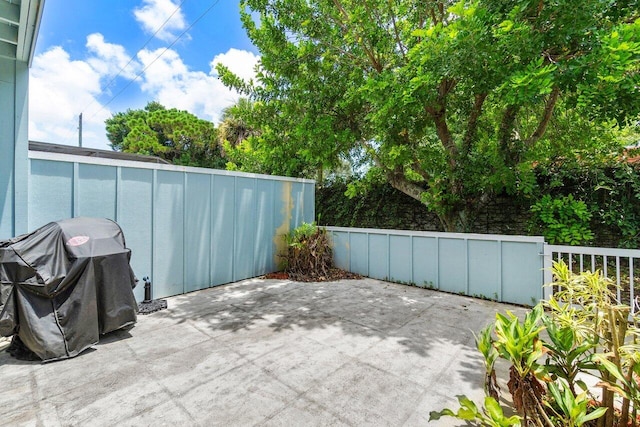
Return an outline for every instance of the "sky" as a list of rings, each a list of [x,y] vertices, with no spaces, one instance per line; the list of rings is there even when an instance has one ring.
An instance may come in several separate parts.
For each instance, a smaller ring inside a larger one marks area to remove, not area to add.
[[[78,146],[78,115],[83,115],[82,146],[109,150],[104,121],[113,114],[131,109],[142,109],[149,101],[157,101],[167,107],[186,110],[201,118],[218,123],[223,109],[237,101],[238,94],[226,88],[217,77],[214,65],[221,63],[246,80],[252,77],[259,58],[257,49],[252,44],[241,25],[238,1],[227,0],[46,0],[30,74],[29,111],[29,140]]]

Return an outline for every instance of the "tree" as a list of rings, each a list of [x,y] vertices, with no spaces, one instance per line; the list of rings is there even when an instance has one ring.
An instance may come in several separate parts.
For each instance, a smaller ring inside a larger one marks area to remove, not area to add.
[[[186,111],[174,109],[167,109],[162,105],[156,102],[149,102],[143,110],[129,110],[117,113],[105,121],[107,134],[112,150],[157,156],[177,165],[193,166],[213,168],[225,168],[225,162],[217,142],[217,135],[215,127],[211,122],[200,119]]]
[[[232,147],[236,147],[249,138],[261,134],[258,130],[251,128],[247,121],[247,117],[251,117],[253,108],[253,104],[248,98],[240,98],[236,103],[224,109],[222,115],[222,120],[218,128],[218,140],[220,144],[229,143]]]
[[[365,151],[374,164],[370,174],[386,180],[394,187],[420,201],[437,214],[445,229],[464,231],[473,219],[473,213],[495,193],[515,193],[532,181],[533,167],[598,141],[599,132],[608,133],[613,123],[621,126],[640,112],[640,26],[638,0],[605,1],[599,0],[481,0],[456,2],[441,0],[245,0],[240,3],[243,25],[262,55],[256,82],[244,82],[222,65],[217,68],[224,83],[245,93],[256,102],[255,114],[263,132],[257,143],[275,152],[314,165],[331,165],[354,150]],[[552,131],[554,126],[565,128],[574,121],[584,124],[584,133]]]

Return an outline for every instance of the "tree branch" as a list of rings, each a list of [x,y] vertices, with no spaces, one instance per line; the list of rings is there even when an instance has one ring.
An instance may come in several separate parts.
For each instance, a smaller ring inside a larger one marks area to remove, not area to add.
[[[483,105],[485,100],[487,96],[487,93],[483,93],[479,94],[476,94],[474,104],[470,113],[465,134],[463,138],[463,153],[467,154],[470,150],[477,133],[477,122],[482,112]]]
[[[404,176],[404,173],[401,169],[397,168],[395,170],[386,172],[387,178],[392,187],[411,197],[416,200],[420,201],[422,204],[422,195],[425,191],[425,189],[414,183],[410,181]]]
[[[504,149],[508,148],[508,146],[512,136],[515,120],[520,106],[514,105],[508,105],[505,109],[503,115],[500,125],[498,133],[498,140],[500,147]]]
[[[421,166],[420,163],[417,158],[414,157],[414,159],[411,165],[411,169],[415,172],[420,175],[425,182],[429,182],[430,178],[431,180],[431,175],[426,172]]]
[[[528,139],[527,138],[525,144],[530,146],[536,143],[545,133],[549,122],[551,118],[560,93],[560,90],[558,86],[555,86],[552,91],[548,98],[540,121],[536,129]]]
[[[366,44],[363,37],[358,37],[355,39],[361,39],[360,43],[362,48],[371,62],[374,69],[379,73],[381,72],[383,67],[380,63],[376,58],[374,52]],[[333,2],[336,7],[347,23],[350,20],[349,16],[347,12],[342,5],[339,0],[333,0]],[[349,32],[349,27],[343,22],[339,22],[340,27],[346,32]]]
[[[447,95],[456,86],[456,81],[449,79],[443,79],[439,85],[436,106],[426,106],[425,110],[433,119],[436,126],[436,131],[443,146],[449,155],[449,164],[453,169],[456,165],[456,160],[458,156],[458,150],[447,124],[446,117],[446,111]]]
[[[400,39],[399,30],[398,30],[394,12],[392,6],[392,0],[388,1],[390,13],[394,30],[396,42],[404,60],[406,60],[406,53],[405,48]]]
[[[515,153],[513,149],[512,139],[515,121],[520,107],[516,105],[508,105],[504,111],[498,132],[498,143],[499,149],[502,154],[504,161],[507,166],[513,166],[516,161],[517,163],[517,153]]]

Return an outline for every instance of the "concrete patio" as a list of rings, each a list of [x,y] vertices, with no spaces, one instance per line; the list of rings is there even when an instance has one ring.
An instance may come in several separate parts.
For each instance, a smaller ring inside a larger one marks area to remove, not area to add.
[[[481,358],[475,348],[473,334],[492,321],[498,311],[524,312],[522,308],[370,279],[322,283],[301,283],[282,280],[251,279],[167,299],[170,308],[147,316],[139,316],[136,327],[104,336],[99,345],[75,358],[46,364],[19,361],[0,351],[0,426],[119,425],[328,426],[447,426],[466,425],[449,418],[427,424],[430,411],[446,407],[457,408],[456,394],[465,394],[481,403],[483,370]]]

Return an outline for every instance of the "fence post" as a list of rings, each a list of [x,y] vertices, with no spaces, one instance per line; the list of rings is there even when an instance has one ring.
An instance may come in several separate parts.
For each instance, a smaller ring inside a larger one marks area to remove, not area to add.
[[[551,284],[553,280],[552,271],[551,272],[553,259],[552,257],[553,253],[551,245],[550,245],[545,242],[543,243],[543,295],[543,299],[547,300],[553,295],[553,290],[551,286],[544,286],[547,284]]]

